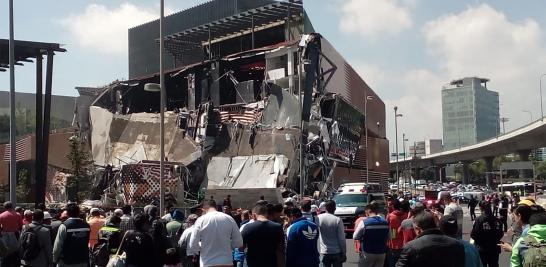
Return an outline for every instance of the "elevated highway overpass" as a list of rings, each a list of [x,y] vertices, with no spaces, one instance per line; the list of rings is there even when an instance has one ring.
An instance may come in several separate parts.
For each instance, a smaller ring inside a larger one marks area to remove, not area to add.
[[[430,167],[436,167],[437,171],[437,176],[443,176],[441,168],[448,164],[463,163],[463,183],[469,179],[468,165],[478,159],[484,159],[486,163],[487,175],[487,183],[489,183],[493,170],[493,161],[494,157],[513,153],[519,154],[521,161],[527,161],[532,150],[537,148],[546,147],[546,120],[543,118],[529,124],[509,132],[475,144],[428,155],[416,158],[412,157],[398,160],[398,165],[410,164],[412,169],[418,169]],[[396,160],[390,162],[390,167],[391,171],[395,171],[396,167]]]

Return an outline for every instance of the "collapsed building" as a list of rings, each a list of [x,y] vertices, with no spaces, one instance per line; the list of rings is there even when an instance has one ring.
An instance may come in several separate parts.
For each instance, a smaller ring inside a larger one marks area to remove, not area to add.
[[[293,193],[325,194],[342,183],[364,181],[381,183],[387,190],[388,168],[388,141],[385,136],[385,104],[324,37],[316,33],[304,10],[302,1],[242,0],[214,0],[165,17],[167,35],[165,40],[167,69],[165,77],[166,107],[165,117],[166,193],[179,201],[201,198],[206,194],[220,198],[230,193],[235,205],[264,195],[267,199],[285,197]],[[145,204],[159,195],[159,113],[160,93],[143,90],[146,83],[159,83],[158,20],[129,29],[129,80],[115,82],[105,88],[91,103],[87,121],[79,123],[90,141],[95,164],[105,166],[118,173],[105,175],[97,184],[101,190],[114,191],[126,202]],[[365,146],[365,130],[368,136],[368,152]],[[368,101],[365,114],[364,99],[374,98]]]

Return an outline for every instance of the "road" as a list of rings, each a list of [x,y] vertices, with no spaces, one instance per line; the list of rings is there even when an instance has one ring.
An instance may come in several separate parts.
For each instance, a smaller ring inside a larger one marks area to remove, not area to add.
[[[342,266],[353,267],[358,266],[358,254],[354,250],[354,241],[351,239],[346,239],[348,252],[347,255],[347,262]],[[464,218],[463,229],[464,239],[469,240],[472,227],[472,222],[469,215],[468,210],[464,204],[463,208],[464,212]],[[499,265],[501,267],[510,267],[509,261],[510,253],[506,252],[502,252],[500,256]],[[510,237],[505,235],[504,241],[512,243]],[[476,211],[477,215],[479,216],[479,211]]]

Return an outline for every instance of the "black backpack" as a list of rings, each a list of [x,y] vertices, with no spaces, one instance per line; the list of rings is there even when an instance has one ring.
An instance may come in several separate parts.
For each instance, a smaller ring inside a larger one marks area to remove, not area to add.
[[[104,239],[99,239],[98,243],[93,247],[92,252],[92,258],[93,264],[102,267],[107,266],[109,259],[110,255],[108,245],[108,240]]]
[[[30,226],[25,230],[24,230],[19,240],[19,246],[20,256],[22,260],[29,261],[33,260],[37,258],[41,250],[40,245],[38,238],[37,232],[42,226],[30,227]]]

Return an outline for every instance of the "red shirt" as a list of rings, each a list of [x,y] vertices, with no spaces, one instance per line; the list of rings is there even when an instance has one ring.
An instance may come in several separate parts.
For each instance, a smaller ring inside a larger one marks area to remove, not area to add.
[[[22,228],[22,219],[21,215],[13,210],[7,210],[0,214],[0,223],[3,232],[19,232]]]
[[[399,229],[401,225],[403,220],[407,218],[407,214],[401,211],[395,210],[388,215],[386,219],[389,224],[390,232],[390,238],[388,242],[388,247],[391,249],[402,249],[403,247],[403,236],[399,231]]]

